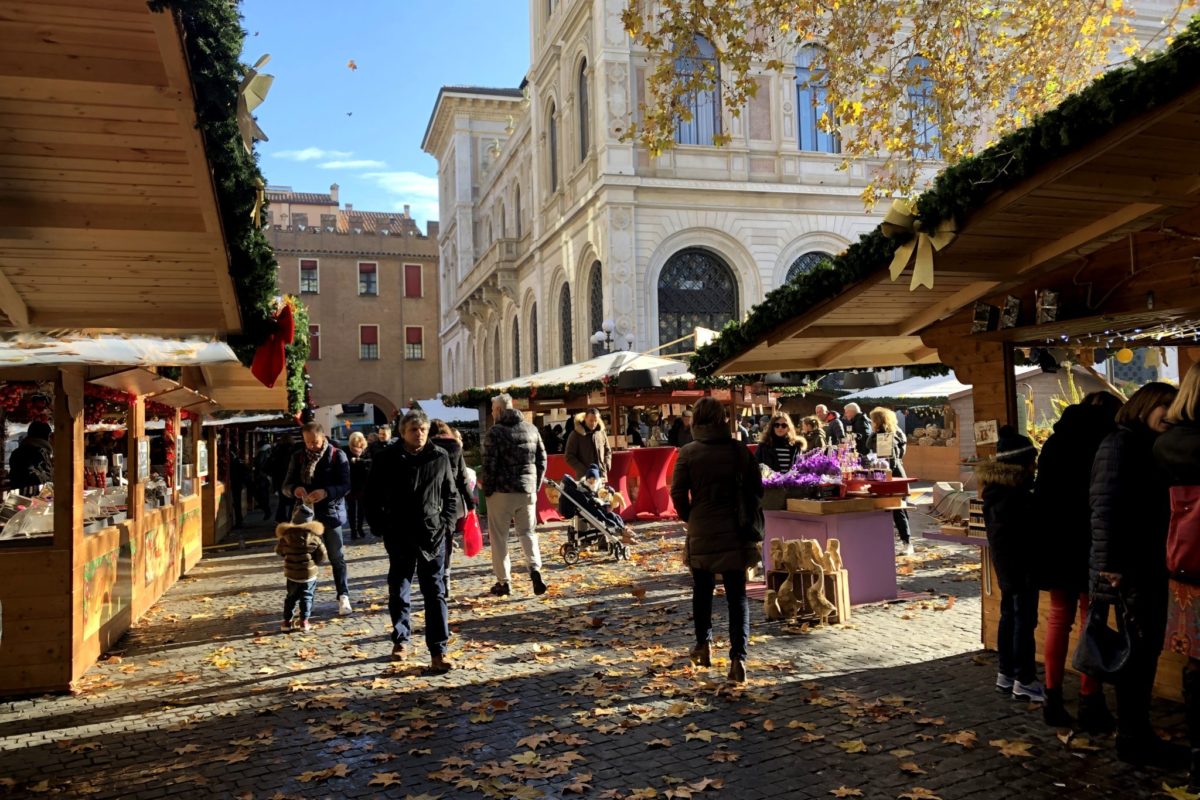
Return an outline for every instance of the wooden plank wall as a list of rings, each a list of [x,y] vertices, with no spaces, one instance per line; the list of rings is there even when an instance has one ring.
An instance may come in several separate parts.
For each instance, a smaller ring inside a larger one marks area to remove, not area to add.
[[[71,678],[72,604],[70,551],[52,546],[0,551],[0,601],[3,605],[4,636],[0,646],[0,693],[54,691],[66,688]]]

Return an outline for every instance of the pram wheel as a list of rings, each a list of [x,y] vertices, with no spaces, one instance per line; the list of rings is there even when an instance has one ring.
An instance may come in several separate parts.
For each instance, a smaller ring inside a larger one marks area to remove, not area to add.
[[[562,545],[560,549],[560,554],[564,562],[569,566],[571,566],[578,562],[580,557],[580,549],[574,544],[569,542]]]
[[[630,548],[624,544],[619,544],[617,547],[618,558],[628,561],[631,556]]]

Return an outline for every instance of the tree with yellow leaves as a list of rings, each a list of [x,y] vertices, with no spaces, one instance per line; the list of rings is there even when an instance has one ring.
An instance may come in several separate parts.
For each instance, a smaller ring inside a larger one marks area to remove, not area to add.
[[[626,133],[656,156],[675,145],[678,128],[711,109],[711,102],[696,102],[720,89],[720,112],[738,116],[758,90],[760,77],[769,70],[782,71],[802,52],[802,71],[819,130],[835,139],[845,168],[854,160],[875,159],[872,178],[862,195],[868,208],[880,198],[918,190],[923,166],[939,161],[953,163],[1060,102],[1117,57],[1128,59],[1166,43],[1198,0],[1171,0],[1168,16],[1155,20],[1155,34],[1134,36],[1134,12],[1124,0],[628,0],[622,19],[627,31],[651,62],[639,121]],[[713,144],[726,145],[732,137],[718,123],[710,127]]]

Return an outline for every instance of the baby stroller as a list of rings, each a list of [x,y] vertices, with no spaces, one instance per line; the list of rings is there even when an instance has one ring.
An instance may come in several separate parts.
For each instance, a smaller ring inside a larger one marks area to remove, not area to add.
[[[579,518],[589,526],[579,531],[573,527],[569,530],[567,542],[560,547],[560,554],[568,567],[578,562],[583,551],[593,547],[612,554],[616,560],[630,559],[630,548],[622,541],[624,526],[606,518],[599,500],[570,476],[563,476],[561,483],[550,480],[545,481],[559,493],[558,510],[565,520]]]

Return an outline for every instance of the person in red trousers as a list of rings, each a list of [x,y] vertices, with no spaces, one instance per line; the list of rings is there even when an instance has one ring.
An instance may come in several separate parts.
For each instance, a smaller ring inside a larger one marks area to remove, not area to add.
[[[1115,429],[1115,417],[1123,402],[1110,392],[1093,392],[1079,403],[1066,408],[1040,453],[1034,495],[1044,527],[1040,588],[1049,591],[1051,602],[1044,641],[1046,702],[1042,708],[1046,724],[1056,727],[1071,727],[1075,721],[1065,707],[1062,688],[1070,635],[1076,616],[1086,621],[1088,604],[1091,515],[1089,489],[1093,459],[1103,439]],[[1079,720],[1081,727],[1091,733],[1108,733],[1115,729],[1115,720],[1108,709],[1101,682],[1086,675],[1080,677]]]

